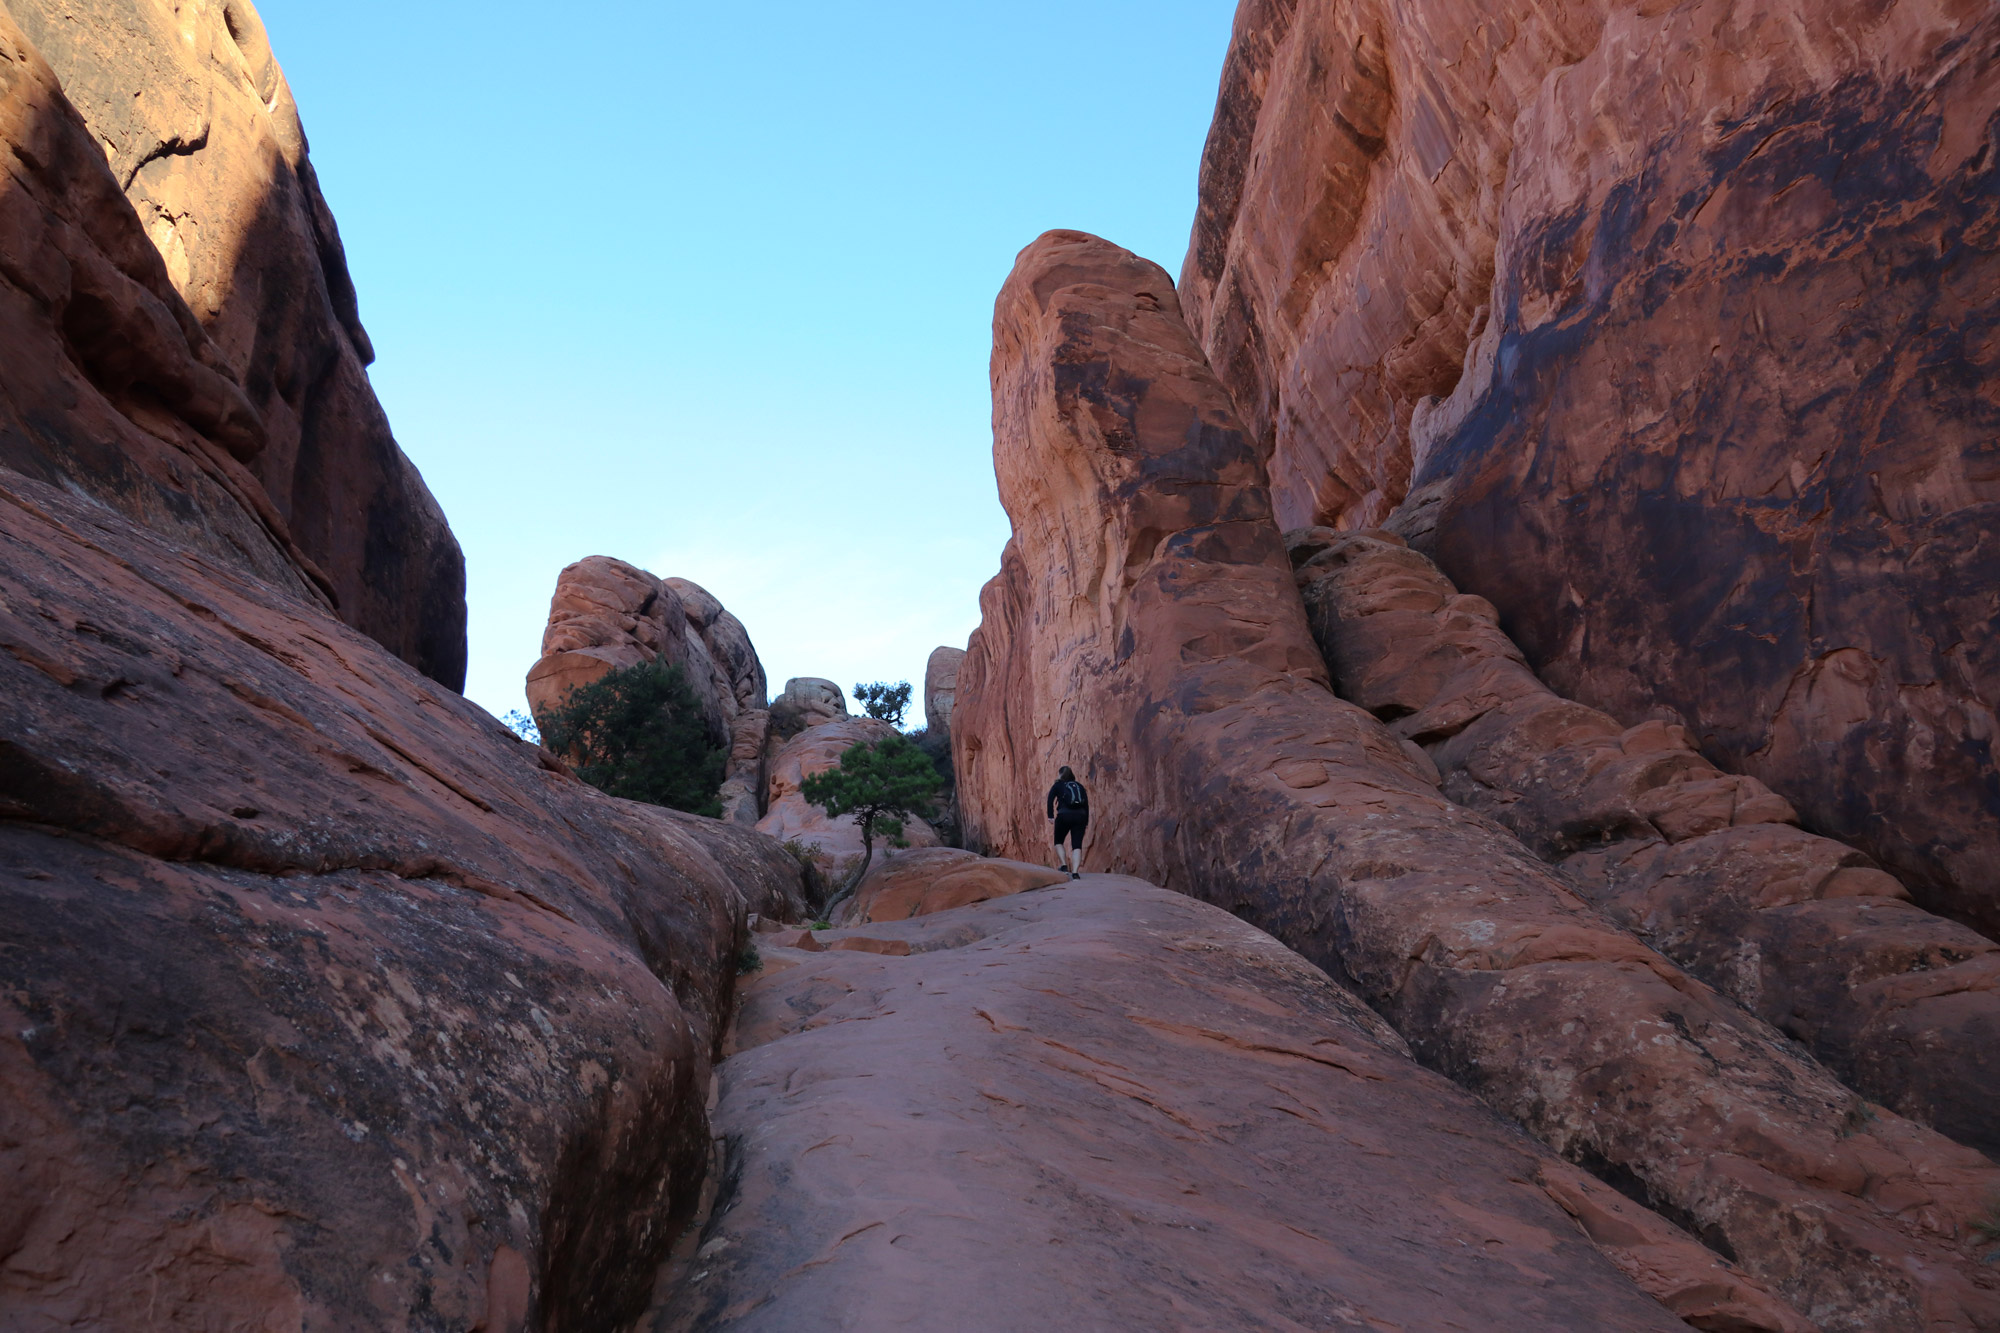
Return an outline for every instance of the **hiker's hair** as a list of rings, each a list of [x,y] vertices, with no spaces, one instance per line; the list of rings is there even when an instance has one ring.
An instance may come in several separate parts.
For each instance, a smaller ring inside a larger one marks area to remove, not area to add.
[[[1075,780],[1075,776],[1073,770],[1068,766],[1061,766],[1059,770],[1059,778],[1066,780]]]

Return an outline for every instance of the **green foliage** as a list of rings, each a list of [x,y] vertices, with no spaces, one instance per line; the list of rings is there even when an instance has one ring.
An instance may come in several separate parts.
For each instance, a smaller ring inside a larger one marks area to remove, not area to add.
[[[901,726],[903,719],[911,698],[911,685],[907,680],[892,685],[884,682],[857,684],[854,691],[856,700],[862,704],[867,716]]]
[[[810,929],[814,931],[821,931],[831,929],[831,923],[826,920],[818,920],[811,923]]]
[[[1995,1196],[1989,1203],[1983,1217],[1972,1222],[1970,1227],[1980,1237],[1974,1244],[1995,1246],[1983,1257],[1986,1264],[2000,1263],[2000,1196]]]
[[[746,945],[737,958],[736,962],[738,974],[745,974],[761,970],[763,963],[760,952],[754,943]]]
[[[949,737],[947,732],[933,732],[926,728],[918,728],[906,733],[910,742],[930,757],[942,783],[948,791],[955,782]]]
[[[713,817],[721,815],[718,793],[727,759],[727,747],[709,734],[703,710],[681,668],[656,661],[618,670],[571,692],[541,719],[545,746],[566,758],[581,779],[611,795]]]
[[[539,728],[534,719],[518,710],[512,710],[503,716],[501,721],[522,740],[539,745],[542,739]]]
[[[840,897],[857,885],[872,859],[873,841],[878,832],[899,841],[905,820],[929,808],[943,786],[930,756],[902,735],[890,735],[877,742],[860,742],[846,749],[836,767],[805,779],[800,788],[805,799],[823,808],[830,817],[852,816],[863,833],[864,859]]]

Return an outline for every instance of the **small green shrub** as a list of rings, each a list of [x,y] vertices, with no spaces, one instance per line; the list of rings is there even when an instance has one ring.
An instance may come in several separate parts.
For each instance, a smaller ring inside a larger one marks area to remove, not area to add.
[[[712,817],[722,814],[718,793],[727,759],[727,743],[709,733],[706,715],[680,667],[655,661],[613,671],[596,681],[573,690],[540,720],[544,746],[567,759],[580,778],[610,795]]]
[[[760,970],[763,965],[760,952],[754,942],[746,945],[736,958],[737,974],[746,974]]]

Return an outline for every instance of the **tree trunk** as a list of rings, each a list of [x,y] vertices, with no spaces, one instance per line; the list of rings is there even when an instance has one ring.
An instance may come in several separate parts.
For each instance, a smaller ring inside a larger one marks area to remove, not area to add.
[[[864,842],[864,859],[861,865],[836,895],[828,901],[824,910],[829,917],[835,907],[854,894],[872,862],[872,837],[874,830],[873,815],[859,819]]]

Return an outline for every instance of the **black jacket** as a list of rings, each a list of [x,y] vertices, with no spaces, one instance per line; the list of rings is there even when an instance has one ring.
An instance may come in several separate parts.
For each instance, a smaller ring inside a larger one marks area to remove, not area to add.
[[[1081,783],[1072,779],[1059,779],[1049,790],[1046,800],[1046,809],[1049,817],[1053,817],[1059,813],[1088,815],[1088,799],[1086,790]]]

